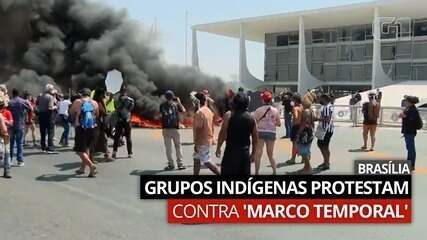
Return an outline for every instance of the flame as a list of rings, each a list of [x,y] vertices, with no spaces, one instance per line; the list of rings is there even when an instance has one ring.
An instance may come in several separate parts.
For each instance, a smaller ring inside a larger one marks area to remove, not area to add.
[[[150,129],[161,129],[162,125],[159,117],[155,118],[155,120],[151,120],[137,115],[133,114],[131,118],[131,122],[133,127],[136,127]],[[190,115],[190,117],[184,117],[181,122],[180,124],[180,128],[192,128],[193,124],[193,119]],[[222,121],[222,120],[217,114],[214,118],[214,124],[219,127]]]

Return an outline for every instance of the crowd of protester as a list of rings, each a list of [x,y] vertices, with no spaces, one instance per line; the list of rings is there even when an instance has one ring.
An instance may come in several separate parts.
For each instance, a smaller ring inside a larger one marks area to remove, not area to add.
[[[95,155],[102,153],[105,161],[110,162],[117,158],[118,147],[126,144],[128,158],[133,158],[132,139],[132,115],[135,105],[134,99],[129,96],[125,84],[117,94],[107,92],[103,89],[92,90],[85,88],[74,94],[60,94],[54,85],[47,84],[43,93],[38,96],[12,89],[10,98],[6,85],[0,85],[0,159],[5,178],[11,178],[11,166],[23,167],[25,163],[24,156],[24,146],[32,146],[47,154],[58,154],[55,144],[55,130],[58,123],[63,129],[59,142],[60,147],[70,147],[70,133],[74,131],[74,150],[81,160],[81,165],[75,174],[85,174],[88,168],[88,177],[96,177],[97,172]],[[258,96],[263,102],[250,113],[252,96],[241,87],[237,92],[227,91],[221,110],[210,96],[208,90],[190,93],[193,105],[194,175],[198,175],[203,165],[216,175],[251,175],[251,163],[255,164],[255,176],[260,173],[261,160],[265,149],[273,174],[277,174],[277,162],[274,156],[275,143],[278,137],[277,129],[282,126],[281,112],[274,103],[274,96],[272,92],[265,90]],[[311,164],[312,143],[317,139],[317,145],[323,157],[323,163],[315,168],[321,171],[329,170],[331,166],[331,157],[330,144],[335,131],[334,120],[334,95],[309,91],[303,96],[289,91],[281,93],[285,133],[284,138],[289,138],[292,143],[291,157],[285,164],[290,165],[297,164],[297,156],[301,157],[304,166],[296,174],[312,174],[314,169]],[[171,90],[164,93],[165,100],[160,106],[161,123],[167,162],[166,171],[186,169],[181,147],[181,115],[187,111],[180,99]],[[423,123],[416,105],[419,101],[417,97],[406,96],[402,102],[402,129],[408,154],[407,159],[414,170],[416,159],[415,138],[418,130],[422,129]],[[381,105],[381,91],[369,93],[369,101],[362,104],[363,122],[363,142],[362,151],[374,151],[376,134]],[[357,123],[357,114],[354,109],[361,101],[360,93],[354,93],[350,102],[351,121]],[[212,160],[212,147],[216,145],[215,157],[223,159],[219,168]],[[217,139],[214,131],[217,116],[221,116],[222,122]],[[36,141],[36,122],[40,131],[40,146]],[[113,141],[112,147],[107,144],[110,137]],[[29,132],[32,144],[26,141]],[[320,104],[320,108],[315,111],[314,104]],[[371,141],[368,149],[368,136]],[[225,148],[223,153],[222,148],[225,143]],[[172,153],[174,147],[175,159]]]
[[[99,153],[104,154],[104,161],[110,162],[117,158],[117,149],[122,142],[121,138],[125,136],[128,153],[128,157],[132,159],[131,122],[131,114],[134,108],[134,100],[127,95],[127,89],[124,85],[118,94],[107,93],[103,88],[92,91],[86,87],[71,96],[67,94],[60,94],[53,84],[47,84],[44,88],[44,92],[37,96],[33,96],[27,92],[21,92],[17,89],[12,89],[10,98],[6,85],[0,85],[0,164],[4,170],[3,177],[11,178],[11,166],[21,167],[25,166],[24,155],[24,146],[38,148],[45,154],[58,154],[56,147],[69,147],[71,130],[74,129],[74,150],[81,160],[81,166],[75,173],[80,174],[85,174],[86,169],[89,169],[88,177],[95,177],[97,173],[95,155]],[[57,123],[63,130],[59,142],[59,146],[55,146],[55,132]],[[36,123],[38,123],[40,134],[40,141],[37,145],[36,136]],[[108,138],[114,139],[112,155],[108,146]],[[31,136],[31,144],[26,140],[29,132]]]

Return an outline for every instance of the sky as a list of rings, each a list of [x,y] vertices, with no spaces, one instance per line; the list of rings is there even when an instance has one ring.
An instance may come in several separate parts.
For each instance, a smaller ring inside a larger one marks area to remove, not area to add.
[[[93,0],[104,3],[118,9],[126,9],[130,18],[138,21],[148,28],[157,23],[158,45],[164,52],[164,58],[166,62],[172,64],[185,65],[185,42],[186,30],[188,35],[188,64],[191,64],[191,25],[228,20],[232,19],[259,16],[286,12],[319,8],[365,2],[370,0],[301,0],[297,1],[281,0],[209,0],[103,0]],[[237,80],[239,58],[238,60],[239,40],[207,33],[198,33],[199,60],[201,70],[211,75],[218,76],[226,81]],[[264,47],[262,43],[247,42],[247,50],[248,66],[251,73],[259,79],[263,79]],[[185,23],[185,12],[188,12],[188,29]]]

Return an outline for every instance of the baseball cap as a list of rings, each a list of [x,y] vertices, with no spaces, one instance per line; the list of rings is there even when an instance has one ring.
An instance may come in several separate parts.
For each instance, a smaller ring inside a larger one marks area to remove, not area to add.
[[[262,98],[264,102],[271,102],[272,98],[273,97],[271,92],[269,91],[263,91],[265,92],[261,93],[261,98]]]

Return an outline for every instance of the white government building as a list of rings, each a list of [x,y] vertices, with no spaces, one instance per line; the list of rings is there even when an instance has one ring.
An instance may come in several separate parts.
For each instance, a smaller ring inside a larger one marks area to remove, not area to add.
[[[196,25],[192,27],[193,33],[193,65],[198,67],[198,62],[197,32],[205,32],[240,39],[239,81],[242,85],[252,88],[290,88],[302,93],[307,90],[319,87],[350,91],[375,89],[396,84],[400,85],[404,82],[419,90],[419,86],[427,86],[427,37],[427,0],[383,0],[378,1],[351,5],[271,15]],[[246,51],[246,41],[253,41],[265,44],[265,64],[264,79],[260,80],[251,75],[247,66]]]

